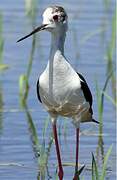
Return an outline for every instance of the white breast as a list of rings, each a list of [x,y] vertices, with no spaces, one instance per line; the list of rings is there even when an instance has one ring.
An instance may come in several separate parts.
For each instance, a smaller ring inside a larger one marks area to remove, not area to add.
[[[59,111],[63,109],[68,109],[69,112],[71,107],[71,109],[74,109],[75,107],[77,108],[87,101],[85,101],[84,96],[81,89],[80,79],[76,72],[73,69],[70,64],[66,61],[62,55],[55,54],[57,55],[53,58],[55,58],[53,61],[52,67],[49,66],[52,66],[48,63],[47,67],[40,77],[39,82],[40,85],[40,89],[39,90],[41,99],[47,110],[50,111],[51,109],[55,109]]]

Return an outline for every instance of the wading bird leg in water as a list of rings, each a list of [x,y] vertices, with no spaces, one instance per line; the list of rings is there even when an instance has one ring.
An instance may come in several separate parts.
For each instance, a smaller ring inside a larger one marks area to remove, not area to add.
[[[56,123],[55,123],[51,126],[53,126],[53,131],[55,142],[56,150],[58,162],[58,166],[59,170],[58,172],[59,180],[63,180],[63,171],[61,159],[59,146],[57,132]]]
[[[79,128],[76,128],[76,161],[75,170],[75,174],[73,180],[78,180],[78,163],[79,155],[78,157],[79,151]]]

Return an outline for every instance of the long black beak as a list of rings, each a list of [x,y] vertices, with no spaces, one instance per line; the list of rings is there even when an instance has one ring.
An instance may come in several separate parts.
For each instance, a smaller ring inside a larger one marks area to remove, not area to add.
[[[32,32],[18,40],[17,42],[19,42],[23,40],[36,33],[42,30],[44,30],[47,25],[48,24],[43,24],[45,25],[40,25],[42,26],[38,27],[32,31]]]

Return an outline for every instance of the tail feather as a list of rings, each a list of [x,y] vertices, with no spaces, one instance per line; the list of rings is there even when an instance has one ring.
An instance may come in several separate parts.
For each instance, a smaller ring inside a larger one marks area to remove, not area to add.
[[[94,119],[92,119],[92,122],[99,124],[99,122]]]

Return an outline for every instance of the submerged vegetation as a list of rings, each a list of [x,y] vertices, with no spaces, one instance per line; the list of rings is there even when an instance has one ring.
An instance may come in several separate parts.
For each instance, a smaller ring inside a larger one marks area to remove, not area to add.
[[[103,81],[103,89],[100,88],[98,80],[94,81],[96,89],[97,101],[97,107],[99,124],[98,141],[97,149],[95,151],[95,157],[93,152],[92,155],[92,163],[90,171],[91,177],[92,180],[104,180],[106,176],[107,168],[108,164],[108,160],[111,155],[112,151],[112,144],[109,148],[105,155],[104,147],[103,132],[104,134],[103,126],[104,121],[103,117],[104,109],[104,97],[115,107],[117,106],[116,95],[116,86],[115,80],[116,82],[115,71],[115,42],[116,36],[115,38],[116,20],[116,11],[115,11],[112,18],[112,27],[111,36],[106,47],[106,51],[104,55],[106,58],[106,78],[104,83]],[[25,112],[31,141],[34,154],[37,160],[38,170],[37,180],[45,180],[47,176],[51,178],[48,168],[48,161],[54,140],[52,130],[48,137],[48,144],[44,143],[47,136],[47,132],[49,125],[49,118],[46,118],[44,126],[42,130],[42,143],[40,140],[36,126],[29,107],[28,106],[27,101],[29,93],[29,89],[30,85],[29,81],[31,74],[34,56],[35,51],[36,47],[36,37],[35,34],[32,38],[32,43],[31,50],[29,54],[29,59],[26,72],[20,75],[19,80],[19,97],[21,106]],[[25,0],[25,11],[29,21],[30,21],[31,29],[35,27],[38,8],[37,10],[38,5],[37,0]],[[3,63],[4,44],[3,31],[3,18],[0,13],[0,72],[2,72],[9,67]],[[98,34],[102,35],[106,30],[104,26],[93,32],[89,32],[86,36],[82,38],[81,44],[85,44],[90,38]],[[3,108],[3,102],[1,82],[0,83],[0,114]],[[78,180],[84,180],[84,172],[86,171],[86,167],[83,166],[79,175]],[[109,10],[110,1],[108,0],[104,0],[105,8],[107,14]],[[111,82],[112,95],[109,95],[107,89],[108,85],[110,88],[110,80]],[[66,137],[67,135],[67,124],[65,121],[64,126],[64,131]],[[63,166],[74,166],[73,162],[69,163],[64,163]],[[99,165],[99,160],[98,158],[101,153],[101,168]],[[0,115],[0,131],[2,126],[1,113]],[[56,171],[53,179],[58,179],[57,173]],[[55,166],[57,172],[57,165],[55,164]]]

